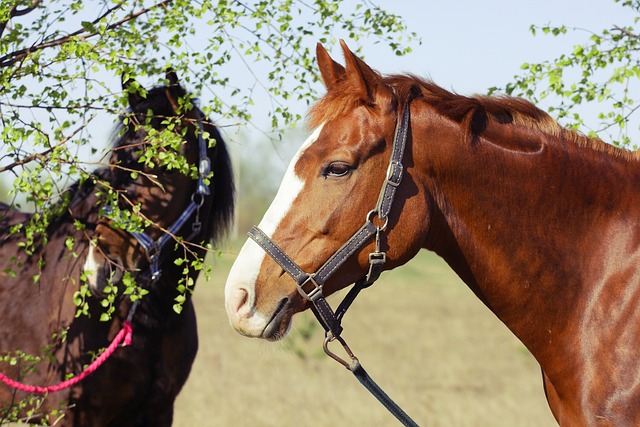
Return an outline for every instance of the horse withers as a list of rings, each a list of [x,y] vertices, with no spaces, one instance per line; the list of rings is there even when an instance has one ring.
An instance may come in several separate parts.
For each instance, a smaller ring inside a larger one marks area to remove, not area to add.
[[[0,353],[14,355],[19,351],[43,359],[33,365],[0,363],[0,372],[29,385],[47,386],[81,373],[97,354],[112,341],[129,316],[133,333],[130,345],[119,349],[91,375],[69,389],[50,393],[26,406],[20,418],[31,421],[47,419],[63,426],[171,426],[174,400],[187,379],[198,347],[195,312],[188,290],[177,290],[178,283],[194,283],[200,273],[196,268],[184,273],[185,266],[205,255],[207,243],[221,238],[231,225],[235,192],[229,154],[219,131],[188,99],[188,94],[179,84],[174,72],[167,73],[169,84],[151,89],[143,96],[136,91],[132,80],[125,82],[124,89],[129,91],[130,113],[124,116],[118,128],[120,136],[113,147],[109,166],[96,170],[91,178],[69,188],[68,205],[46,230],[46,245],[28,257],[20,247],[26,236],[9,231],[14,225],[29,222],[32,216],[3,205],[0,211],[0,259],[10,275],[5,275],[0,286],[0,300],[3,315],[0,330]],[[25,393],[0,384],[1,420],[12,411],[19,413],[15,405],[29,397]],[[133,277],[147,293],[134,305],[124,291],[122,277]],[[101,299],[118,287],[112,320],[101,322]],[[77,316],[74,295],[85,282],[93,296],[85,296],[90,314]],[[146,153],[162,153],[184,160],[184,170],[162,166],[159,157],[143,158]],[[174,145],[152,148],[160,142],[155,133],[168,133]],[[134,230],[127,230],[133,211],[143,219]],[[185,298],[180,315],[172,307],[183,294]],[[75,243],[72,251],[66,250],[69,235]],[[107,203],[105,195],[109,193],[118,196]],[[188,261],[180,266],[173,261],[184,258]],[[37,273],[40,279],[34,285],[33,278]]]
[[[638,155],[562,128],[554,119],[525,100],[510,97],[460,96],[413,75],[380,76],[343,44],[345,67],[334,61],[320,44],[317,49],[318,65],[328,93],[311,108],[308,121],[314,130],[290,164],[277,195],[258,227],[263,233],[245,242],[226,283],[226,307],[232,327],[246,336],[275,340],[286,336],[293,315],[310,307],[316,295],[328,296],[365,276],[371,264],[369,254],[385,252],[384,270],[402,266],[422,248],[438,253],[474,292],[527,347],[543,369],[544,387],[552,413],[561,425],[640,426],[640,372],[635,368],[640,357],[640,292],[638,223],[640,219],[640,165]],[[320,284],[313,276],[369,220],[379,232],[378,248],[373,237],[367,239]],[[406,147],[400,166],[389,167],[396,129],[405,113],[409,114]],[[395,200],[383,221],[376,217],[380,189],[398,170],[402,177],[395,182]],[[286,260],[301,270],[305,283],[293,281]],[[256,241],[273,241],[273,246],[259,245]]]

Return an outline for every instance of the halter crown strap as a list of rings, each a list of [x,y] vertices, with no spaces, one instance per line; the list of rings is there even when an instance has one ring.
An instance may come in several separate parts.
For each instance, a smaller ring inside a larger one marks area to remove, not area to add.
[[[375,209],[382,220],[386,220],[390,211],[395,195],[396,190],[402,179],[404,170],[402,162],[406,145],[409,130],[410,116],[410,110],[408,102],[402,116],[401,122],[397,124],[395,134],[390,161],[387,171],[386,181],[382,189]]]

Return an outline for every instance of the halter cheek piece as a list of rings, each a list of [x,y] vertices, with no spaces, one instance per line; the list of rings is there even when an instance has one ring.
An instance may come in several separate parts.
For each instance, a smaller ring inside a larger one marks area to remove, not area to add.
[[[402,160],[406,144],[410,121],[410,109],[407,101],[400,123],[396,122],[395,134],[390,161],[385,179],[375,208],[368,213],[364,225],[314,273],[306,273],[274,242],[259,227],[254,227],[248,232],[248,236],[264,249],[296,282],[298,292],[307,300],[312,303],[311,309],[325,330],[324,350],[328,355],[354,373],[358,380],[405,426],[418,426],[368,375],[341,335],[342,330],[341,321],[347,310],[361,290],[373,284],[381,274],[386,260],[386,253],[381,250],[380,238],[387,225],[396,190],[402,180],[403,172]],[[327,279],[333,275],[343,263],[366,244],[375,235],[375,250],[369,254],[369,269],[366,275],[357,281],[334,312],[324,296],[323,287]],[[329,350],[328,345],[335,340],[339,341],[350,358],[350,364]],[[382,225],[378,226],[374,222],[376,215]]]

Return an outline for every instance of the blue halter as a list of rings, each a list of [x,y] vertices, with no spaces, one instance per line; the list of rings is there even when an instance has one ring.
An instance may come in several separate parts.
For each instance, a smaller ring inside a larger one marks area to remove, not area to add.
[[[203,123],[204,118],[201,112],[196,109],[196,115],[199,133],[198,134],[199,153],[198,170],[198,179],[196,191],[191,197],[191,201],[187,207],[177,220],[171,225],[166,230],[158,239],[154,240],[145,232],[131,232],[131,234],[140,244],[144,249],[150,264],[150,284],[155,283],[160,278],[161,272],[159,260],[161,252],[166,243],[174,237],[177,233],[192,216],[195,212],[195,219],[192,225],[192,234],[185,240],[189,240],[198,234],[201,230],[201,224],[199,214],[200,209],[204,203],[205,197],[210,195],[210,190],[204,181],[211,171],[211,162],[207,155],[207,144],[203,137],[204,130]]]

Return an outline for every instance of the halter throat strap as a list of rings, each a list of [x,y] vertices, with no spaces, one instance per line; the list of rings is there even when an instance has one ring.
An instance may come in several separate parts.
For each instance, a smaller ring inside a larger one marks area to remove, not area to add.
[[[247,235],[264,249],[296,282],[298,291],[304,298],[312,303],[312,310],[328,334],[335,338],[339,337],[342,331],[341,320],[347,309],[361,290],[371,285],[381,275],[387,254],[381,250],[380,239],[381,233],[385,230],[397,188],[401,182],[403,174],[402,161],[404,154],[410,122],[410,113],[409,102],[407,102],[399,122],[397,120],[391,156],[385,179],[375,208],[368,213],[364,225],[314,273],[307,273],[302,269],[265,233],[257,227],[253,227]],[[330,307],[323,292],[323,287],[327,279],[333,275],[343,263],[368,242],[374,236],[376,236],[376,250],[369,255],[369,272],[356,283],[335,312]],[[376,225],[373,220],[377,216],[382,225]]]

